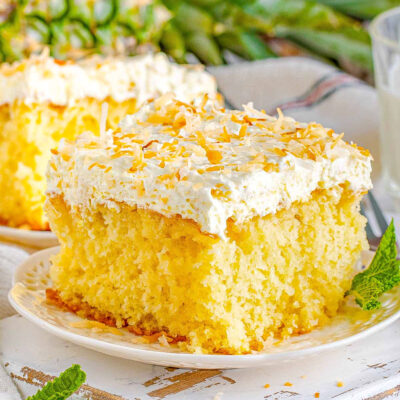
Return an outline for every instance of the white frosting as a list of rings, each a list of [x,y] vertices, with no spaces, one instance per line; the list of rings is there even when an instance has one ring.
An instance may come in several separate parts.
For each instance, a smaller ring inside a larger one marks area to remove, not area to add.
[[[196,221],[202,231],[213,234],[225,239],[227,220],[231,218],[239,223],[255,216],[263,216],[288,207],[295,201],[306,201],[315,189],[330,189],[346,182],[354,192],[363,192],[371,188],[371,158],[368,153],[341,140],[339,136],[316,124],[305,125],[281,116],[278,120],[254,109],[250,106],[245,107],[245,112],[226,112],[210,102],[204,107],[199,106],[194,112],[184,105],[176,104],[174,120],[178,127],[174,131],[166,121],[163,125],[155,123],[154,116],[171,115],[171,101],[165,98],[166,105],[147,103],[139,112],[124,119],[120,131],[106,133],[99,138],[89,134],[82,135],[75,144],[61,142],[58,155],[52,158],[48,171],[48,196],[62,195],[71,207],[95,207],[98,203],[116,208],[122,203],[152,210],[167,216],[177,215]],[[253,119],[240,136],[243,118]],[[208,149],[216,151],[216,158],[207,153]],[[322,146],[320,154],[312,155]],[[223,132],[230,134],[221,140]],[[284,155],[277,148],[284,149]]]
[[[158,53],[126,58],[103,58],[95,56],[76,62],[61,62],[45,55],[37,56],[12,64],[3,64],[0,68],[0,104],[12,103],[19,100],[26,104],[48,102],[57,105],[72,105],[76,100],[88,97],[103,100],[110,97],[119,102],[132,98],[136,98],[139,104],[150,98],[159,96],[169,92],[174,92],[178,98],[184,101],[190,101],[200,94],[208,93],[213,96],[216,92],[216,86],[215,79],[200,66],[182,66],[169,62],[168,58],[162,53]]]

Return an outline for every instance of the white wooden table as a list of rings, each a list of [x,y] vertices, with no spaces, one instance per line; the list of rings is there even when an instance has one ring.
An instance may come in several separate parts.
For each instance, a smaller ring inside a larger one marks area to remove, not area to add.
[[[335,351],[318,355],[303,361],[263,368],[243,370],[185,370],[153,366],[111,357],[69,343],[55,337],[36,327],[22,317],[14,316],[0,321],[1,340],[0,345],[0,353],[7,370],[14,380],[23,397],[33,394],[53,376],[75,363],[80,364],[87,374],[87,385],[83,387],[79,393],[93,400],[115,400],[190,399],[253,400],[270,399],[314,399],[317,392],[320,399],[348,400],[352,399],[375,400],[400,398],[400,321],[382,331],[363,340]],[[337,382],[343,382],[343,386],[339,387]],[[288,382],[293,386],[284,386]],[[271,387],[265,388],[266,383]]]

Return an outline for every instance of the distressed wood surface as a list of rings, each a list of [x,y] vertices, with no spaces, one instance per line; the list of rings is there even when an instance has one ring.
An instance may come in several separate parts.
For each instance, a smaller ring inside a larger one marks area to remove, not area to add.
[[[49,380],[74,363],[79,363],[87,373],[87,382],[79,391],[77,398],[89,398],[93,400],[104,400],[205,399],[235,400],[260,399],[315,399],[318,394],[320,399],[348,400],[352,399],[377,400],[400,398],[400,321],[371,337],[328,353],[322,353],[306,360],[271,367],[242,370],[186,370],[153,366],[107,356],[72,344],[59,339],[45,332],[18,315],[0,321],[1,338],[0,349],[2,359],[24,398],[34,393]],[[343,382],[343,386],[338,386],[338,382]]]

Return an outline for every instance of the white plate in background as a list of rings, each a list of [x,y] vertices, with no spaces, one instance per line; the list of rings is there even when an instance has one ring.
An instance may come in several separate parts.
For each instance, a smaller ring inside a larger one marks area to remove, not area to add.
[[[0,238],[15,242],[29,246],[40,248],[46,248],[55,246],[59,244],[56,236],[53,232],[49,231],[41,231],[27,230],[0,225]]]

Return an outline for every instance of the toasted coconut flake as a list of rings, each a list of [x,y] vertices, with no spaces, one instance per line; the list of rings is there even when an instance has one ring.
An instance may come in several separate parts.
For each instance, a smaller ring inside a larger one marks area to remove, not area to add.
[[[228,197],[231,193],[231,191],[225,191],[218,189],[214,188],[212,189],[211,190],[211,194],[213,197],[220,198],[224,198]]]
[[[208,159],[212,164],[216,164],[220,163],[223,157],[221,152],[217,150],[207,150],[206,153]]]
[[[62,159],[65,161],[69,161],[71,158],[71,156],[67,154],[63,153],[64,154],[61,154]]]
[[[214,166],[206,168],[206,170],[207,172],[220,171],[225,168],[223,167],[225,166]]]
[[[287,150],[285,149],[283,149],[276,147],[271,151],[277,155],[281,157],[282,157],[286,156],[287,152]]]
[[[108,168],[104,165],[96,162],[96,163],[91,164],[88,169],[90,170],[96,167],[101,169],[105,169]]]
[[[246,136],[247,130],[247,125],[245,124],[243,124],[240,129],[239,132],[239,137],[242,138]]]

